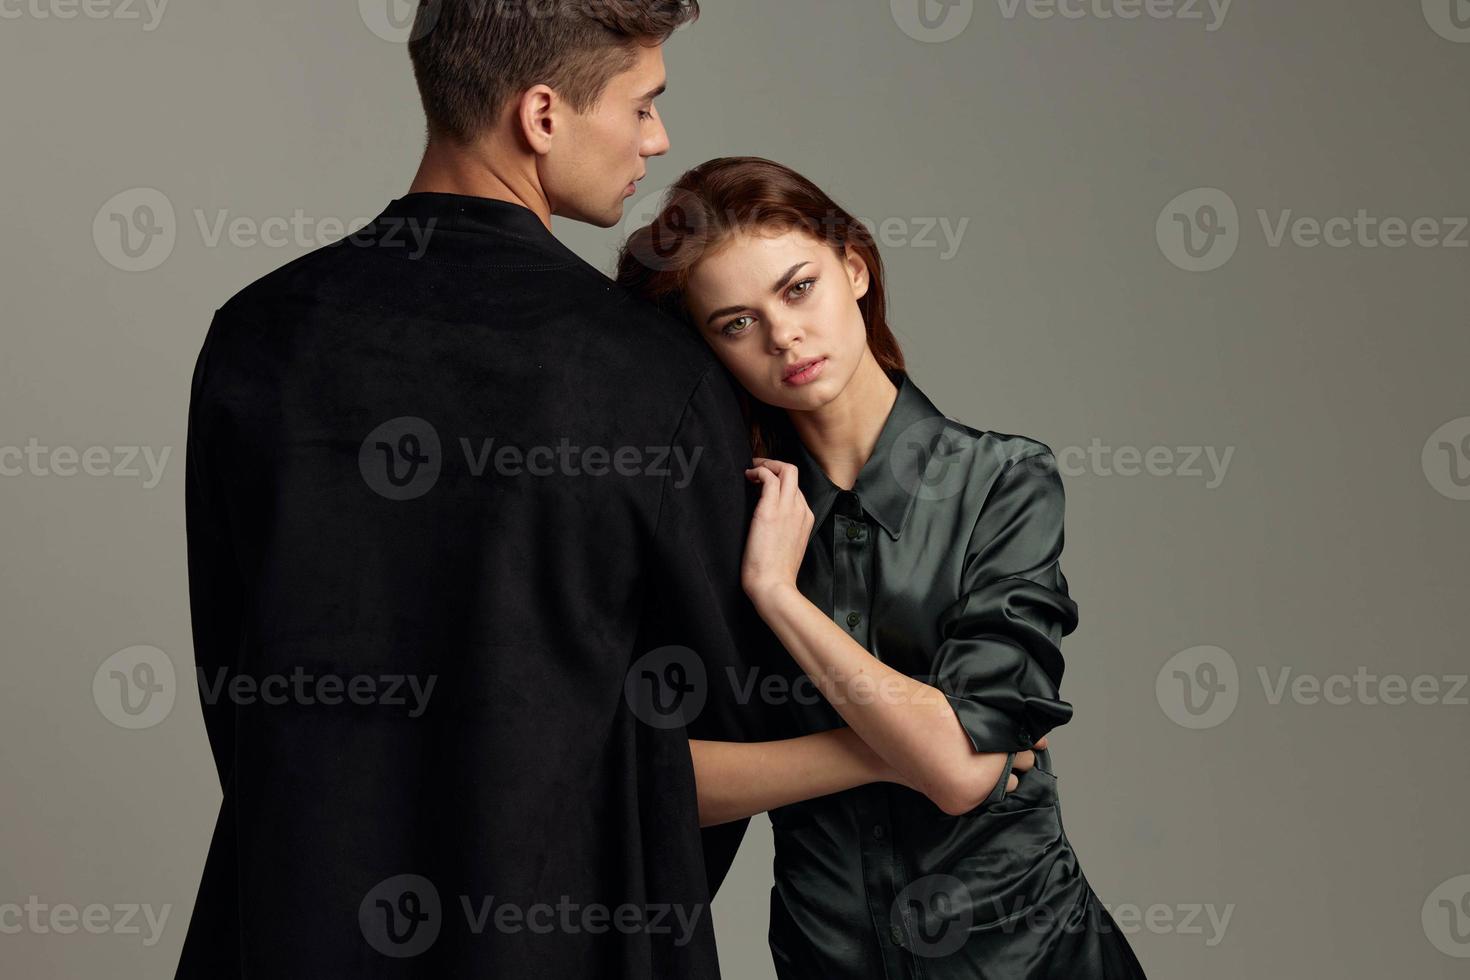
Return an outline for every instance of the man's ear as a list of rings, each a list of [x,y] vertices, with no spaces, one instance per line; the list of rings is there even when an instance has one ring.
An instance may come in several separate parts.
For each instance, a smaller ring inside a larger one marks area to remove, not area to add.
[[[866,263],[859,254],[848,245],[845,248],[845,264],[853,290],[855,299],[859,299],[866,295],[869,285],[869,271]]]
[[[545,84],[538,84],[523,92],[517,101],[514,112],[519,134],[526,142],[532,152],[542,155],[549,153],[551,142],[556,132],[556,113],[559,108],[559,99],[556,92]]]

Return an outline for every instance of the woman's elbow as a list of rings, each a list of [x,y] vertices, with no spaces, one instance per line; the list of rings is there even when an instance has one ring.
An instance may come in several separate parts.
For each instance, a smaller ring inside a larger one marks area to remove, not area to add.
[[[980,802],[959,766],[946,766],[911,784],[946,815],[957,816],[974,808]]]
[[[925,794],[945,813],[951,816],[963,815],[982,806],[991,794],[1003,768],[1004,755],[988,758],[974,752],[967,742],[964,754],[948,763],[934,781],[932,790]]]

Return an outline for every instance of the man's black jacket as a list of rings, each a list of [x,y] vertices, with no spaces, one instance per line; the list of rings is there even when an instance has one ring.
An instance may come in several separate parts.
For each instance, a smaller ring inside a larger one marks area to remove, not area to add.
[[[193,374],[187,453],[187,528],[195,653],[203,713],[224,796],[177,977],[200,980],[367,977],[718,978],[709,901],[727,871],[747,821],[699,831],[688,737],[756,740],[760,708],[737,693],[779,648],[742,593],[738,568],[757,489],[742,477],[751,455],[732,380],[693,331],[630,296],[556,240],[530,210],[506,201],[417,192],[395,201],[365,230],[257,280],[216,312]]]

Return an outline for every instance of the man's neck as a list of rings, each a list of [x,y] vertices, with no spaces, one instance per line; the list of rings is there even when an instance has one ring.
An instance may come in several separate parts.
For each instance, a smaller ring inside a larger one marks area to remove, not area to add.
[[[549,232],[551,228],[549,204],[540,189],[514,166],[503,164],[504,155],[495,153],[493,147],[485,144],[463,145],[432,137],[408,193],[427,192],[450,193],[505,201],[526,207],[538,216]]]

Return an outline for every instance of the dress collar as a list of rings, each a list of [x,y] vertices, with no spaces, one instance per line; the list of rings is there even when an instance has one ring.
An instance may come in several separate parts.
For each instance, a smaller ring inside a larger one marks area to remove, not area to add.
[[[944,430],[943,415],[905,373],[888,372],[898,387],[897,397],[884,424],[872,453],[860,470],[852,490],[861,505],[884,529],[892,539],[898,539],[916,498],[921,493],[925,469]],[[814,527],[820,527],[841,490],[832,482],[791,429],[790,435],[794,444],[793,459],[799,469],[799,485],[814,515]]]

